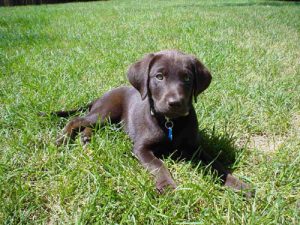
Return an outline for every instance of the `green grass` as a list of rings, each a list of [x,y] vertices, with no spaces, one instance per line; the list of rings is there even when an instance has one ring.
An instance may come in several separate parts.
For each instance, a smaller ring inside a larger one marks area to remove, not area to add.
[[[29,224],[33,223],[68,224],[292,224],[300,224],[300,194],[300,139],[300,7],[299,3],[272,1],[236,1],[117,1],[0,8],[0,198],[0,224]],[[172,48],[196,55],[209,67],[213,75],[213,82],[195,105],[204,139],[203,146],[221,157],[234,171],[235,175],[255,186],[256,194],[253,199],[244,200],[241,195],[221,186],[217,178],[211,175],[203,165],[198,166],[187,162],[175,162],[170,159],[164,159],[179,186],[178,190],[161,196],[156,193],[152,179],[131,154],[132,143],[124,133],[110,126],[97,131],[88,149],[84,151],[79,141],[64,147],[56,148],[53,142],[67,120],[56,118],[39,118],[36,113],[75,108],[88,102],[114,87],[128,84],[125,74],[129,65],[146,53]]]

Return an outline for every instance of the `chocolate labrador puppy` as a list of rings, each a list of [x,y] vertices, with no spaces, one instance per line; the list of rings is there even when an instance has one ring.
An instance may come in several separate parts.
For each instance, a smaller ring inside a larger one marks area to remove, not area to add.
[[[82,139],[84,143],[89,142],[91,134],[91,128],[96,124],[102,124],[108,120],[114,123],[123,122],[126,131],[133,142],[133,152],[141,163],[154,177],[156,183],[156,187],[159,192],[163,192],[167,187],[175,189],[176,185],[170,173],[161,160],[155,156],[164,152],[171,152],[175,150],[184,156],[188,157],[194,155],[198,151],[200,143],[197,118],[193,104],[193,100],[196,101],[197,96],[209,86],[212,78],[210,73],[206,67],[195,57],[175,50],[166,50],[147,55],[142,59],[131,65],[128,71],[128,77],[129,81],[133,87],[122,87],[111,90],[95,101],[88,105],[89,111],[87,115],[83,117],[78,117],[69,122],[65,127],[62,135],[57,140],[57,146],[66,143],[68,138],[74,138],[77,132],[82,132]],[[202,151],[200,154],[203,161],[207,163],[211,163],[212,168],[216,170],[223,181],[225,185],[239,190],[248,189],[248,185],[237,179],[218,162],[213,160],[208,154]],[[60,116],[66,116],[78,110],[66,112],[57,112],[56,114]]]

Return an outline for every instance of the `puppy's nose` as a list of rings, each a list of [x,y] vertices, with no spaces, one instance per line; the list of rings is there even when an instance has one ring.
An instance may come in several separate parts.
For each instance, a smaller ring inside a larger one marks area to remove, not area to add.
[[[180,99],[170,98],[168,101],[168,105],[171,107],[175,107],[173,108],[177,107],[181,107],[182,106],[182,102],[184,102]]]

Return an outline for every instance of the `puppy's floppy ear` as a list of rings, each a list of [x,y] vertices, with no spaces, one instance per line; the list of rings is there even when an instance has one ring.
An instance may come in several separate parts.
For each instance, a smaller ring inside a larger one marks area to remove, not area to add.
[[[148,84],[149,72],[151,67],[151,63],[154,57],[154,54],[148,54],[142,59],[131,65],[128,70],[127,75],[129,81],[133,87],[139,91],[143,100],[146,98],[148,90]]]
[[[212,77],[209,71],[197,58],[193,57],[192,62],[193,60],[194,76],[194,80],[193,89],[194,99],[196,103],[197,97],[198,95],[206,89],[210,85]]]

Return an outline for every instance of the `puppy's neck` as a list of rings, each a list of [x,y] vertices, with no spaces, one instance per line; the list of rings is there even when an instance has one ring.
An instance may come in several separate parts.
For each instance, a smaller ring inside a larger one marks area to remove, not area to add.
[[[167,121],[175,121],[173,122],[179,121],[188,117],[190,114],[191,108],[189,112],[188,112],[184,115],[179,117],[173,118],[169,118],[166,116],[160,113],[156,112],[156,111],[150,104],[150,113],[151,117],[152,117],[156,118],[159,122],[163,122],[163,123]]]

